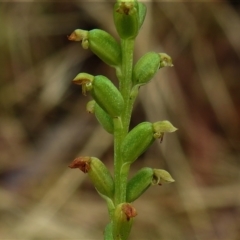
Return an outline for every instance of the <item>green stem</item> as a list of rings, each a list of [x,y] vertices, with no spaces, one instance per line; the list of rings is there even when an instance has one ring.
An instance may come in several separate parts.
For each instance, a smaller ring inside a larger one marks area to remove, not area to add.
[[[118,128],[118,123],[115,119],[114,124],[114,164],[115,186],[115,206],[126,201],[126,185],[127,181],[128,171],[121,172],[123,161],[120,150],[121,144],[124,138],[128,133],[131,116],[133,104],[130,99],[130,95],[132,86],[132,76],[133,60],[134,40],[121,40],[122,56],[122,63],[121,74],[118,74],[119,80],[119,88],[124,100],[125,104],[124,110],[121,117],[122,123],[122,128]]]
[[[113,239],[112,230],[112,222],[110,222],[110,224],[109,222],[105,228],[104,233],[104,240],[115,240]]]
[[[122,95],[125,102],[125,107],[124,111],[122,115],[123,125],[123,135],[125,136],[128,132],[131,116],[132,109],[129,103],[130,103],[130,94],[132,86],[132,78],[133,60],[134,40],[130,39],[131,40],[123,40],[121,41],[122,55],[122,79],[120,79],[120,91]]]
[[[115,118],[113,119],[114,125],[114,169],[115,187],[115,196],[114,203],[115,201],[115,206],[120,203],[123,197],[121,191],[120,187],[119,187],[121,183],[120,175],[120,171],[122,163],[120,148],[121,147],[122,131],[123,127],[122,126],[122,121],[120,125],[120,123],[121,119],[117,118]]]

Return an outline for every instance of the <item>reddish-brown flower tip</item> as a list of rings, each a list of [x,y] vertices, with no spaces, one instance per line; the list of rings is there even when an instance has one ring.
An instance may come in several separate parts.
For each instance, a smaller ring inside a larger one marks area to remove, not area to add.
[[[68,40],[73,41],[75,41],[76,37],[76,35],[74,31],[73,33],[69,34],[71,35],[66,37],[68,37]]]
[[[79,157],[75,159],[74,159],[72,163],[69,166],[69,168],[79,168],[82,172],[87,173],[88,173],[88,172],[90,168],[90,157]]]
[[[73,32],[72,34],[69,35],[71,36],[67,36],[68,40],[73,41],[75,41],[73,40],[77,37],[76,36]]]
[[[122,210],[125,214],[127,218],[127,222],[128,221],[132,218],[136,216],[137,216],[137,212],[136,210],[131,204],[127,203],[122,205]]]

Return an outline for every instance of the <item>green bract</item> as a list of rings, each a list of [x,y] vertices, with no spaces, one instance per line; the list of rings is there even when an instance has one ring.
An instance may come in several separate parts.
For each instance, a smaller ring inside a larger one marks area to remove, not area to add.
[[[154,173],[152,168],[144,167],[135,174],[128,182],[127,187],[127,191],[126,198],[127,202],[132,202],[136,200],[138,198],[151,186],[153,178],[153,175]]]
[[[69,40],[76,41],[82,41],[82,47],[85,49],[91,48],[89,49],[95,54],[103,61],[107,64],[114,67],[119,67],[121,64],[121,49],[119,44],[110,34],[105,31],[99,29],[95,29],[88,31],[80,29],[76,29],[68,38]]]
[[[146,6],[144,6],[146,5],[140,2],[138,2],[138,10],[139,18],[139,22],[138,26],[139,24],[139,29],[140,29],[145,19],[146,14],[147,10]]]
[[[74,78],[73,82],[78,85],[82,85],[84,95],[86,91],[90,91],[93,98],[101,108],[107,112],[111,117],[115,117],[120,116],[123,110],[124,106],[124,101],[122,96],[118,89],[115,86],[109,79],[104,76],[100,75],[96,76],[95,77],[86,73],[80,73]]]

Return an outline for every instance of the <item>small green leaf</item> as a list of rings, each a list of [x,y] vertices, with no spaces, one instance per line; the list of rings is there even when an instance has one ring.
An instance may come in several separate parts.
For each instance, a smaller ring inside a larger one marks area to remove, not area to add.
[[[145,19],[146,14],[147,10],[146,5],[144,3],[140,2],[138,2],[138,7],[139,21],[139,29],[140,29]]]

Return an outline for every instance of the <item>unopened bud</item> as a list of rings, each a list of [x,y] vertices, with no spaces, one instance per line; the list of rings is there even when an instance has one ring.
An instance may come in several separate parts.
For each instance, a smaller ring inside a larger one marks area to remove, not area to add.
[[[99,29],[95,29],[88,31],[80,29],[76,29],[68,38],[69,40],[74,41],[80,41],[82,42],[82,46],[84,49],[88,49],[88,48],[95,54],[103,61],[107,64],[114,67],[119,67],[121,64],[121,48],[119,44],[110,34],[105,31]]]
[[[89,74],[85,73],[79,73],[74,79],[73,81],[75,84],[82,85],[82,88],[83,94],[86,94],[86,91],[90,91],[93,98],[101,108],[107,112],[111,117],[115,117],[120,116],[123,110],[124,106],[124,101],[122,96],[118,89],[115,86],[107,77],[101,75],[95,76],[95,77]]]
[[[138,7],[138,3],[134,1],[119,1],[121,2],[116,2],[114,6],[114,14],[113,14],[115,26],[118,33],[121,39],[132,39],[136,38],[137,35],[139,30],[139,18]]]
[[[121,152],[123,161],[131,163],[135,161],[142,153],[146,151],[146,150],[154,141],[155,140],[153,136],[154,132],[153,133],[152,123],[148,122],[142,122],[132,129],[127,135],[123,141],[121,148]]]
[[[153,178],[153,173],[154,175],[153,169],[148,167],[145,167],[141,169],[128,181],[127,188],[126,196],[127,202],[132,202],[136,200],[138,198],[151,186]]]
[[[133,219],[137,214],[136,209],[129,203],[122,203],[118,205],[115,210],[113,222],[113,235],[114,239],[128,239],[128,237],[130,233],[133,221]]]
[[[110,198],[113,198],[114,192],[114,182],[112,177],[109,171],[102,161],[101,162],[98,158],[92,157],[78,157],[68,166],[71,168],[78,168],[85,173],[87,173],[91,180],[94,186],[99,193]]]
[[[108,133],[113,134],[114,130],[114,126],[112,117],[106,112],[96,103],[95,106],[95,115],[98,121],[101,125]]]
[[[154,76],[160,68],[168,66],[173,66],[172,63],[171,57],[164,53],[148,52],[140,58],[133,68],[133,85],[141,86],[149,82]]]
[[[147,122],[143,122],[139,124],[130,131],[125,138],[122,143],[121,150],[122,157],[124,162],[127,163],[131,163],[135,161],[142,153],[146,151],[149,146],[153,143],[155,139],[160,139],[162,142],[163,134],[166,132],[173,132],[177,130],[169,121],[161,121],[153,123]]]

